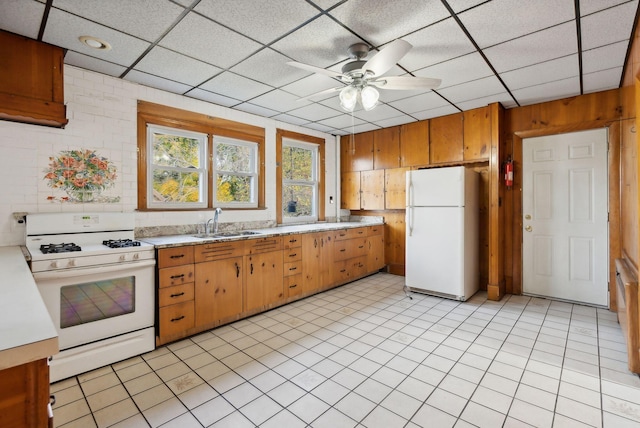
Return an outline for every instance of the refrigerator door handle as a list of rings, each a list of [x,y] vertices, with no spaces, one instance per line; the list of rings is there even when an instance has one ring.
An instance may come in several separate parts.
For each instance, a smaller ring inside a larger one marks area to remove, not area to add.
[[[411,169],[408,173],[408,183],[406,207],[408,220],[407,218],[408,224],[409,236],[412,236],[413,226],[413,188],[412,173]]]
[[[408,224],[409,234],[410,238],[412,236],[413,226],[413,208],[412,206],[408,206],[407,208],[408,220]]]

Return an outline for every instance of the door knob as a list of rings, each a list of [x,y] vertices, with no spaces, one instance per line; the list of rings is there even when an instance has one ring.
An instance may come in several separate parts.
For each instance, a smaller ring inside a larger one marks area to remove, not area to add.
[[[527,232],[531,232],[532,231],[532,227],[529,225],[525,227],[525,229]]]
[[[525,219],[528,220],[532,219],[531,218],[531,215],[527,214],[526,216],[525,214]]]

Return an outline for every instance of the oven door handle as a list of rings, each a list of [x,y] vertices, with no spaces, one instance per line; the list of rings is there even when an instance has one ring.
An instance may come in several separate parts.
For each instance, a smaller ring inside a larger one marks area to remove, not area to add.
[[[155,259],[145,260],[130,263],[124,263],[102,266],[97,266],[81,267],[70,269],[66,269],[38,272],[31,273],[35,280],[44,280],[62,278],[74,277],[86,275],[89,273],[97,273],[116,272],[141,268],[155,266]]]

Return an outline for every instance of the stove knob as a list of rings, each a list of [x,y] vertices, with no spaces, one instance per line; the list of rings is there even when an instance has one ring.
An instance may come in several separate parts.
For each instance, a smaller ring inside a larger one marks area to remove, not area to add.
[[[137,253],[136,253],[133,255],[133,259],[136,260],[140,259],[139,258],[139,254]]]
[[[76,264],[74,259],[72,259],[68,261],[68,266],[71,267],[75,266]]]
[[[50,263],[50,267],[52,268],[56,268],[58,267],[58,263],[57,261],[53,261]]]
[[[124,261],[126,260],[126,256],[125,255],[121,255],[119,258],[120,261]]]

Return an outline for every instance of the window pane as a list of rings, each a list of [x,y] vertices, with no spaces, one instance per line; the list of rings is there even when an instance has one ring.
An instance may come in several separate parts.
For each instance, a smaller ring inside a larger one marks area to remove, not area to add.
[[[216,198],[218,202],[240,202],[247,203],[252,202],[252,186],[253,178],[246,176],[238,176],[226,174],[221,174],[217,176],[217,189]]]
[[[283,178],[290,180],[298,180],[309,181],[313,180],[313,152],[310,150],[298,147],[286,146],[283,149],[283,157],[282,161],[283,169]]]
[[[153,156],[152,163],[159,166],[170,166],[174,167],[187,168],[192,167],[197,169],[200,165],[200,139],[184,137],[154,132],[153,137]]]
[[[228,171],[248,173],[253,172],[251,159],[252,149],[246,146],[240,145],[222,143],[218,143],[215,148],[216,154],[216,169],[220,171]]]
[[[283,187],[283,213],[284,217],[288,217],[313,216],[313,186],[307,185],[289,185],[285,184]]]
[[[156,202],[200,202],[200,176],[198,172],[188,173],[159,169],[154,169],[153,174],[153,200]]]

